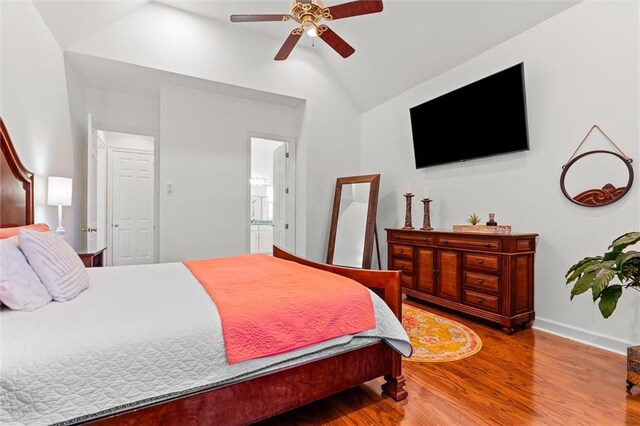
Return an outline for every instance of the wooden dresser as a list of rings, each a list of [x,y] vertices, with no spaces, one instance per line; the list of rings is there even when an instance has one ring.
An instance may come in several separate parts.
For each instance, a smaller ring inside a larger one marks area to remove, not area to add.
[[[388,246],[388,268],[402,271],[401,279],[404,293],[409,296],[501,324],[505,333],[511,334],[519,323],[528,326],[535,317],[534,308],[534,254],[537,234],[490,234],[392,229],[386,229]]]

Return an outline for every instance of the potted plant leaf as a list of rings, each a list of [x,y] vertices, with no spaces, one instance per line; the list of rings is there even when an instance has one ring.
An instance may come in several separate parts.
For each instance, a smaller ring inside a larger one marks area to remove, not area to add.
[[[624,289],[632,289],[640,291],[640,252],[633,250],[624,250],[640,241],[640,232],[632,232],[623,235],[612,242],[607,252],[600,256],[584,258],[569,269],[566,275],[567,285],[572,284],[571,293],[571,299],[590,290],[595,304],[597,300],[600,312],[604,318],[609,318],[617,307],[618,300],[622,294]],[[628,347],[628,360],[627,389],[630,390],[636,384],[640,384],[640,346]],[[615,277],[619,282],[611,284]]]
[[[625,251],[626,248],[640,241],[640,232],[630,232],[613,241],[609,247],[609,251],[602,256],[590,257],[585,258],[572,266],[566,274],[567,284],[574,283],[571,292],[571,299],[590,290],[594,301],[598,301],[598,306],[603,317],[608,318],[616,308],[618,300],[622,293],[623,289],[630,288],[640,291],[640,252],[632,250]],[[620,284],[610,284],[615,277],[619,280]]]

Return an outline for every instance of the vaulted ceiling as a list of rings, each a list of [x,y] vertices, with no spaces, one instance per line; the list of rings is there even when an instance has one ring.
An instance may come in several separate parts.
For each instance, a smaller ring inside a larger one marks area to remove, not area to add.
[[[578,0],[495,1],[479,0],[425,0],[385,0],[383,13],[357,17],[330,22],[330,26],[356,49],[356,54],[344,60],[320,40],[304,37],[298,48],[312,49],[325,60],[356,106],[363,112],[397,95],[466,61],[578,3]],[[73,0],[64,2],[49,0],[35,0],[37,8],[61,47],[65,50],[149,2],[145,0],[122,0],[106,2],[102,0]],[[257,32],[273,40],[273,49],[267,52],[257,51],[252,53],[270,61],[294,26],[292,22],[274,22],[235,24],[229,23],[229,15],[235,13],[289,13],[291,1],[205,0],[159,0],[160,3],[210,18],[218,25],[238,25],[247,31]],[[327,0],[325,6],[344,2]]]

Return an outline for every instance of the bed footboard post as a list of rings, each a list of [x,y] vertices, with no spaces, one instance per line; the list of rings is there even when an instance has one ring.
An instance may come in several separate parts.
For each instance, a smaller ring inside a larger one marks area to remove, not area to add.
[[[383,392],[392,398],[396,401],[401,401],[407,398],[408,393],[405,389],[406,381],[403,375],[388,375],[384,376],[385,382],[382,386]]]
[[[408,393],[405,389],[406,381],[402,373],[402,356],[398,353],[392,350],[391,357],[391,374],[384,376],[385,382],[382,386],[382,391],[396,401],[407,399]],[[402,294],[400,280],[400,275],[398,272],[397,275],[385,289],[385,301],[397,317],[400,322],[402,322]]]

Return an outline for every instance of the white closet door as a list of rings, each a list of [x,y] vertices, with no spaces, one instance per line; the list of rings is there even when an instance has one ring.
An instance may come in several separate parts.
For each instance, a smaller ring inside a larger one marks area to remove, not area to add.
[[[112,168],[113,198],[112,206],[113,230],[113,265],[125,265],[153,263],[154,237],[154,198],[153,187],[154,177],[153,154],[133,152],[114,151]]]

